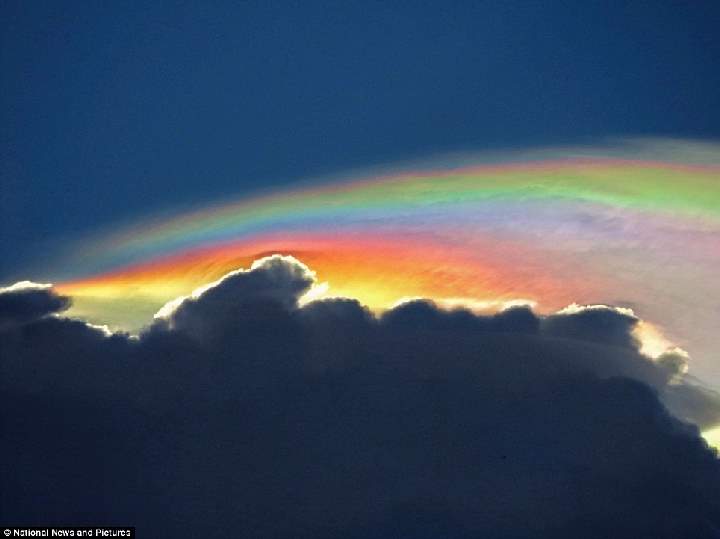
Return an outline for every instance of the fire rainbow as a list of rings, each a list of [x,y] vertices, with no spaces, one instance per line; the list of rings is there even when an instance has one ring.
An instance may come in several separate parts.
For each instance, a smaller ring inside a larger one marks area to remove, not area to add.
[[[271,252],[293,255],[314,269],[322,286],[317,295],[354,297],[378,311],[408,297],[427,297],[451,305],[462,304],[490,309],[516,302],[533,303],[546,312],[574,303],[617,303],[630,305],[671,333],[673,340],[688,345],[687,334],[701,346],[710,344],[709,333],[700,335],[692,316],[717,316],[709,298],[714,292],[713,268],[720,267],[720,164],[669,159],[638,159],[597,154],[542,157],[511,162],[414,167],[389,174],[372,174],[216,204],[160,220],[149,219],[82,243],[82,267],[71,269],[72,276],[57,285],[58,290],[74,297],[73,314],[130,330],[145,325],[164,303]],[[695,312],[681,310],[694,302]]]

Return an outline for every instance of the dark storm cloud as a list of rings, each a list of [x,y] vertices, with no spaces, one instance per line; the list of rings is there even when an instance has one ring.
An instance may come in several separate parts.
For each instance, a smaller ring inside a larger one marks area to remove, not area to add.
[[[0,288],[0,329],[33,321],[50,314],[61,312],[70,306],[69,298],[55,294],[49,285],[38,284],[26,281],[4,288]]]
[[[250,322],[268,314],[272,316],[277,311],[288,312],[297,306],[297,298],[313,284],[314,276],[304,265],[288,263],[283,257],[271,257],[258,262],[249,270],[238,270],[228,274],[220,280],[196,293],[196,297],[182,298],[165,306],[158,315],[155,328],[162,327],[184,333],[190,333],[200,338],[209,337],[208,332],[215,333],[223,329],[225,322],[235,327],[242,319]],[[264,313],[265,308],[270,312]]]
[[[666,405],[676,416],[693,423],[704,429],[716,426],[720,423],[720,394],[691,381],[683,384],[669,384],[662,390],[662,396]]]
[[[613,345],[636,350],[639,344],[632,334],[632,330],[638,321],[635,317],[628,313],[623,311],[602,306],[588,308],[581,308],[547,317],[543,322],[544,333],[548,335],[599,343],[605,345]]]
[[[609,308],[541,317],[524,307],[478,317],[467,311],[444,311],[425,301],[407,302],[378,319],[355,300],[329,299],[298,307],[298,298],[313,284],[312,273],[292,259],[275,257],[257,263],[251,271],[233,273],[202,292],[170,305],[138,339],[106,333],[78,322],[50,316],[4,330],[0,342],[3,433],[0,520],[21,524],[135,524],[141,537],[423,537],[604,537],[720,537],[720,461],[698,436],[698,429],[669,415],[658,396],[671,390],[687,416],[716,405],[711,396],[699,403],[696,388],[677,380],[678,367],[672,358],[658,365],[639,354],[630,333],[635,323],[628,314]]]

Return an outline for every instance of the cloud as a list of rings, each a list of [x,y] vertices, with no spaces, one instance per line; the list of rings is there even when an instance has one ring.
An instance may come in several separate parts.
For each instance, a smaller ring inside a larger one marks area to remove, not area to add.
[[[66,310],[70,307],[70,299],[55,293],[49,284],[40,284],[27,281],[22,281],[8,287],[0,288],[0,328],[7,328],[34,321],[48,315]]]
[[[256,262],[250,270],[238,271],[168,306],[138,338],[107,334],[82,322],[40,314],[4,328],[0,336],[0,392],[4,437],[0,458],[0,520],[19,524],[108,523],[136,525],[139,535],[153,537],[415,537],[720,537],[720,461],[689,421],[708,426],[717,420],[717,396],[688,382],[680,355],[651,359],[639,353],[633,331],[639,320],[631,313],[609,307],[576,307],[556,315],[540,316],[527,307],[515,306],[488,317],[462,309],[443,309],[428,300],[407,301],[378,318],[352,298],[299,302],[314,282],[313,272],[293,258],[275,256]],[[660,398],[675,406],[671,416]]]
[[[633,331],[638,321],[631,310],[602,305],[584,306],[574,304],[547,318],[543,321],[544,331],[547,335],[569,338],[632,349],[637,349],[640,344],[633,335]]]
[[[193,334],[201,338],[209,331],[214,332],[222,327],[223,322],[235,323],[240,319],[259,319],[265,316],[272,317],[277,310],[288,311],[297,307],[300,297],[309,290],[315,281],[314,274],[303,264],[292,257],[274,255],[255,262],[249,270],[239,270],[231,272],[215,282],[198,289],[189,296],[172,301],[161,308],[156,317],[154,328],[163,328]]]

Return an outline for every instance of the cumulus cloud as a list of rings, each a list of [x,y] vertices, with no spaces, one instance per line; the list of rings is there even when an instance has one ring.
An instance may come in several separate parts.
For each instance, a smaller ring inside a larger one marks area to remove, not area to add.
[[[638,321],[631,310],[602,305],[582,306],[574,304],[547,318],[543,322],[545,334],[593,342],[601,344],[618,346],[631,349],[639,348],[639,343],[633,334],[633,330]]]
[[[156,316],[155,326],[193,334],[199,337],[222,328],[224,322],[235,324],[241,319],[258,319],[275,315],[277,310],[288,311],[296,308],[300,297],[309,290],[315,280],[313,272],[294,258],[276,255],[255,261],[249,270],[237,270],[226,275],[217,281],[196,290],[189,296],[180,298],[169,303],[162,307]]]
[[[70,305],[69,298],[56,294],[52,289],[51,285],[35,283],[28,281],[22,281],[8,287],[0,287],[0,328],[7,328],[30,322],[51,314],[66,310]]]
[[[352,298],[299,302],[315,281],[311,271],[295,259],[277,256],[263,259],[167,306],[138,338],[107,334],[82,322],[46,316],[59,308],[41,307],[0,332],[0,392],[4,437],[0,458],[0,520],[21,524],[131,524],[147,537],[445,537],[718,537],[720,528],[720,461],[701,439],[696,426],[717,423],[718,398],[685,377],[682,353],[651,359],[640,353],[633,331],[639,320],[630,312],[607,307],[578,307],[550,316],[539,316],[526,306],[514,306],[494,315],[481,316],[464,309],[443,309],[426,299],[409,301],[377,317]]]

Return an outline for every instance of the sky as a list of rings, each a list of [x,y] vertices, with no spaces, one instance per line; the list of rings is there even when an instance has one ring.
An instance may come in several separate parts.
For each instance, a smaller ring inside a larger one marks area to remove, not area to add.
[[[582,142],[596,137],[654,135],[696,138],[719,137],[717,7],[714,2],[582,2],[454,2],[450,7],[437,2],[336,3],[306,2],[113,3],[108,6],[87,2],[10,2],[4,2],[0,51],[2,115],[2,191],[0,213],[2,251],[15,254],[0,261],[3,276],[22,278],[64,239],[136,217],[356,168],[421,158],[446,151],[522,148]]]
[[[644,2],[88,2],[4,2],[0,10],[0,360],[5,418],[16,441],[5,453],[4,475],[26,496],[3,501],[13,523],[68,522],[73,504],[60,503],[62,473],[46,494],[54,511],[35,507],[45,468],[29,471],[38,460],[60,465],[73,457],[61,432],[67,427],[88,443],[87,465],[69,468],[95,485],[89,495],[74,478],[71,497],[94,518],[137,521],[160,537],[152,519],[163,511],[151,501],[171,475],[175,508],[168,529],[183,530],[211,511],[196,496],[215,501],[221,523],[261,530],[258,536],[460,536],[540,537],[542,528],[558,536],[635,536],[641,531],[672,537],[720,536],[717,457],[705,443],[720,445],[719,281],[720,249],[720,8],[716,2],[671,2]],[[529,512],[537,491],[563,492],[532,513],[538,527],[522,527],[503,512]],[[112,494],[109,483],[147,474],[146,509],[136,503],[132,479]],[[36,423],[58,434],[46,453],[33,453]],[[337,441],[352,423],[367,441],[357,452]],[[494,488],[503,498],[480,520],[464,509],[487,501]],[[114,448],[92,440],[98,428],[110,436],[131,433],[126,446]],[[271,483],[260,486],[267,453],[278,457]],[[403,459],[416,482],[391,479]],[[522,477],[517,490],[492,471],[498,458],[505,477]],[[247,480],[259,488],[255,499],[235,490]],[[473,470],[467,483],[450,487],[462,467]],[[346,488],[367,473],[368,482],[351,496]],[[443,462],[435,450],[455,454],[457,468]],[[483,387],[483,396],[462,382],[465,374]],[[427,517],[425,532],[412,527],[417,513]],[[226,441],[210,450],[198,441],[204,437]],[[592,450],[568,432],[586,431]],[[685,498],[683,504],[657,493],[662,488]],[[301,446],[296,460],[277,447]],[[498,442],[477,442],[494,428]],[[639,463],[654,459],[661,464],[639,471]],[[616,455],[613,438],[631,449]],[[247,515],[236,516],[236,503],[247,504]],[[236,414],[246,415],[247,423],[234,428]],[[495,487],[473,491],[473,480]],[[377,386],[376,405],[364,392]],[[183,479],[176,476],[189,466],[197,470]],[[104,424],[96,409],[117,419]],[[418,418],[399,428],[408,411]],[[43,409],[72,410],[72,418]]]

